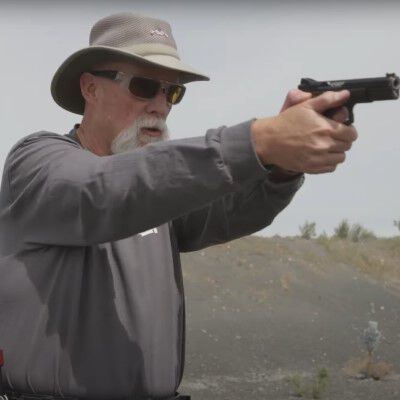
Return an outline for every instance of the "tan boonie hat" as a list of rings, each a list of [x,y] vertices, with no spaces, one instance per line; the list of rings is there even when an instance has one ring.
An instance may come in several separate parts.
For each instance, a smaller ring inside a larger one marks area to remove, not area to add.
[[[51,85],[51,93],[56,103],[65,109],[74,113],[83,114],[84,110],[84,100],[81,94],[80,85],[80,75],[84,72],[89,70],[97,63],[110,60],[127,61],[138,61],[174,70],[181,72],[180,83],[187,83],[193,81],[210,80],[207,76],[200,74],[191,67],[181,62],[169,23],[165,21],[138,14],[128,13],[120,13],[103,18],[95,24],[90,33],[89,46],[74,53],[63,62],[54,75]]]

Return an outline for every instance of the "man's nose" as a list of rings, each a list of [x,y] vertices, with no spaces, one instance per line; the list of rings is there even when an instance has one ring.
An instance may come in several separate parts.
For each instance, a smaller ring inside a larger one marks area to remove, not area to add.
[[[169,113],[171,106],[168,102],[166,96],[164,88],[160,89],[156,96],[149,101],[147,107],[147,112],[153,115],[160,117],[166,118]]]

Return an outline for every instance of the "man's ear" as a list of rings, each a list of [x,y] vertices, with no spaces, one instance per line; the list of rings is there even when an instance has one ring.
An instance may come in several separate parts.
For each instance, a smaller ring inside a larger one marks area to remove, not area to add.
[[[87,104],[88,103],[94,103],[96,99],[97,95],[97,87],[96,82],[94,78],[94,76],[87,72],[85,72],[81,74],[80,79],[80,86],[82,95]]]

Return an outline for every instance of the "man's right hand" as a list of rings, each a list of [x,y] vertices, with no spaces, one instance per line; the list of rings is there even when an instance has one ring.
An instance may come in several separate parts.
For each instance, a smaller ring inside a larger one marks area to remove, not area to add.
[[[340,116],[340,111],[333,120],[322,115],[329,109],[339,108],[346,103],[350,95],[349,91],[334,92],[330,91],[287,108],[283,106],[283,111],[275,117],[255,120],[252,125],[251,132],[252,138],[256,152],[263,165],[274,164],[286,170],[316,174],[334,171],[339,163],[345,162],[345,152],[349,150],[357,137],[357,132],[354,127],[345,125],[346,115]]]

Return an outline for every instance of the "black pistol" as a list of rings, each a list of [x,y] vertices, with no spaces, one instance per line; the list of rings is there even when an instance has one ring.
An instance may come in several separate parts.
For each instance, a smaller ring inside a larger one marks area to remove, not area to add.
[[[314,97],[327,91],[332,91],[349,90],[351,95],[348,102],[343,105],[348,109],[349,117],[345,124],[349,125],[354,122],[353,108],[355,104],[360,103],[372,102],[379,100],[399,99],[400,79],[395,73],[388,73],[385,77],[358,79],[327,81],[317,81],[310,78],[303,78],[298,88],[303,91],[312,93]],[[332,114],[334,110],[330,110],[326,115],[328,116]]]

